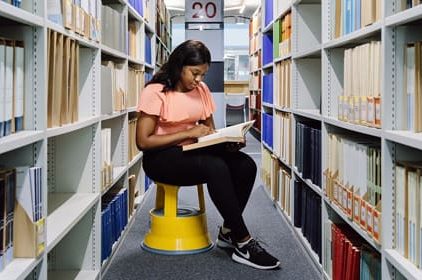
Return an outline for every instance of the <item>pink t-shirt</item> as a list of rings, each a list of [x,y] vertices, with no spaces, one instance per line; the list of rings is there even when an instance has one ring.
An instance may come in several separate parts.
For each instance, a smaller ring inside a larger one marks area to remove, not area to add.
[[[165,93],[161,92],[164,86],[158,83],[148,85],[140,94],[139,102],[137,108],[137,112],[141,111],[150,115],[160,116],[155,131],[155,135],[162,135],[174,133],[186,130],[193,127],[200,120],[204,120],[210,116],[215,110],[215,104],[210,91],[206,84],[201,82],[199,86],[188,92],[169,91]],[[179,144],[180,146],[194,142],[191,140],[186,140]]]

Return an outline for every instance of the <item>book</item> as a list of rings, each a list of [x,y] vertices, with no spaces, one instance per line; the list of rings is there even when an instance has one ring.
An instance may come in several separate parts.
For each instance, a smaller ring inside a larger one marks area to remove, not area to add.
[[[235,125],[224,128],[219,129],[214,133],[201,137],[199,137],[197,142],[192,144],[184,145],[183,147],[183,151],[187,151],[200,148],[227,142],[244,142],[246,134],[252,126],[255,120],[251,120],[253,121],[249,121]]]

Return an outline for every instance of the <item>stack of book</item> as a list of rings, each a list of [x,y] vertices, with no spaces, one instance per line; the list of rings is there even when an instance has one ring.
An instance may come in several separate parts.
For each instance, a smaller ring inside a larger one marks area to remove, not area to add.
[[[125,68],[124,64],[116,63],[112,61],[102,61],[101,70],[101,85],[102,93],[101,91],[102,99],[102,114],[109,114],[113,112],[118,112],[123,110],[127,108],[127,93],[126,89],[127,81],[127,77],[125,74]]]
[[[88,39],[94,40],[98,42],[100,39],[100,22],[101,2],[97,0],[74,1],[70,0],[49,0],[47,3],[47,15],[49,20],[66,28],[71,30],[80,35]],[[20,0],[14,1],[17,2],[21,2]],[[105,21],[103,17],[101,21]],[[102,30],[108,30],[107,28]]]
[[[395,168],[395,239],[395,249],[402,255],[414,264],[420,269],[422,268],[422,210],[422,162],[399,162]]]
[[[324,191],[327,197],[337,205],[347,216],[351,220],[365,231],[378,243],[380,242],[381,226],[381,149],[377,143],[367,139],[355,137],[355,138],[333,134],[329,134],[328,149],[328,169],[324,171],[325,181],[325,186]]]
[[[334,39],[360,29],[371,24],[380,20],[381,12],[381,0],[335,0],[333,4],[333,11],[335,11],[335,20],[333,21],[334,27]]]
[[[340,120],[363,125],[375,127],[381,127],[381,121],[381,43],[378,41],[373,41],[350,49],[346,49],[344,55],[344,94],[339,96],[338,117]]]
[[[403,104],[402,125],[402,129],[411,131],[417,133],[422,132],[422,85],[421,72],[422,42],[408,43],[405,50],[404,80],[405,86],[403,100]]]
[[[321,243],[322,245],[321,236],[321,197],[303,183],[302,181],[294,180],[294,226],[301,229],[303,235],[309,242],[313,251],[318,255],[320,264],[322,262],[321,255]]]
[[[24,130],[24,118],[25,80],[25,66],[24,45],[22,41],[8,40],[0,38],[0,119],[0,138]]]
[[[301,175],[303,179],[310,179],[314,185],[321,186],[321,176],[320,172],[321,168],[321,129],[313,127],[309,124],[298,122],[296,124],[296,140],[295,153],[296,167],[298,171]]]
[[[101,168],[101,175],[102,189],[105,189],[112,183],[113,179],[113,167],[111,157],[111,129],[109,128],[103,128],[101,131],[101,157],[102,161]]]
[[[48,112],[47,127],[53,127],[60,126],[78,121],[79,109],[79,43],[60,33],[48,29]]]
[[[134,8],[138,13],[140,16],[144,16],[144,1],[142,0],[128,0],[130,6]]]
[[[292,64],[291,60],[286,60],[279,63],[275,64],[274,72],[275,72],[274,94],[274,104],[280,107],[285,108],[291,108],[291,69],[291,64]]]
[[[286,164],[291,165],[291,157],[292,153],[291,140],[291,114],[277,111],[274,116],[274,148],[273,153],[277,156]]]
[[[127,53],[127,49],[126,45],[127,39],[127,29],[126,31],[127,16],[123,11],[121,6],[117,4],[110,5],[102,5],[101,11],[102,13],[101,24],[102,22],[102,30],[105,30],[107,32],[103,32],[101,40],[103,44],[115,50],[125,53]]]
[[[142,23],[138,21],[133,20],[128,22],[128,53],[129,57],[130,57],[136,60],[140,60],[142,59],[143,47],[141,43],[142,39],[141,40],[142,36],[143,28]]]
[[[356,233],[348,227],[342,224],[335,224],[328,220],[328,224],[331,224],[331,229],[328,233],[331,239],[331,244],[326,245],[331,246],[331,250],[326,250],[327,254],[326,257],[328,263],[332,264],[332,280],[356,279],[367,280],[373,279],[376,280],[381,280],[381,259],[380,255],[370,248]]]
[[[133,118],[129,120],[128,134],[129,136],[129,147],[128,156],[129,162],[133,160],[139,153],[139,151],[136,144],[136,134],[137,118]]]
[[[129,108],[134,107],[138,105],[138,100],[140,92],[143,90],[145,82],[144,83],[145,76],[143,71],[137,68],[132,67],[128,67],[128,84],[127,103],[127,107]]]
[[[101,225],[102,237],[101,241],[102,245],[101,254],[101,260],[102,262],[108,258],[111,255],[113,244],[118,240],[127,224],[128,220],[128,196],[127,189],[112,189],[102,197],[102,212]]]
[[[35,258],[41,254],[45,248],[45,219],[43,215],[43,210],[42,175],[40,167],[21,166],[13,168],[0,168],[0,271],[4,269],[14,258]]]

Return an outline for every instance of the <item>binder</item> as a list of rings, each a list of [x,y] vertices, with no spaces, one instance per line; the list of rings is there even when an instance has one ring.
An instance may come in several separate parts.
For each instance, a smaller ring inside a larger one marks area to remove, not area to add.
[[[16,41],[15,44],[14,54],[15,52],[14,61],[14,114],[15,132],[22,131],[24,128],[24,106],[25,84],[25,74],[24,45],[22,41]]]
[[[40,255],[45,249],[46,232],[45,231],[45,219],[43,216],[42,203],[41,167],[31,167],[33,168],[27,167],[16,167],[17,176],[16,195],[16,202],[14,210],[15,216],[14,231],[15,249],[14,256],[21,258],[34,258]]]
[[[5,100],[5,83],[6,59],[5,54],[6,56],[6,49],[5,40],[4,40],[0,38],[0,138],[4,136],[5,126],[5,105],[6,107]]]

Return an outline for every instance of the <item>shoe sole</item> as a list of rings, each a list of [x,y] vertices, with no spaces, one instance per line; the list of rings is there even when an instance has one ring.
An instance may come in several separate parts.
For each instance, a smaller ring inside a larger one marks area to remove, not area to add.
[[[222,248],[234,248],[234,246],[230,243],[220,239],[217,239],[216,243],[217,245],[217,247]]]
[[[275,265],[271,266],[261,266],[254,263],[244,258],[240,257],[234,253],[232,255],[232,260],[239,263],[244,264],[257,269],[266,270],[274,269],[280,266],[280,262],[278,261]]]

